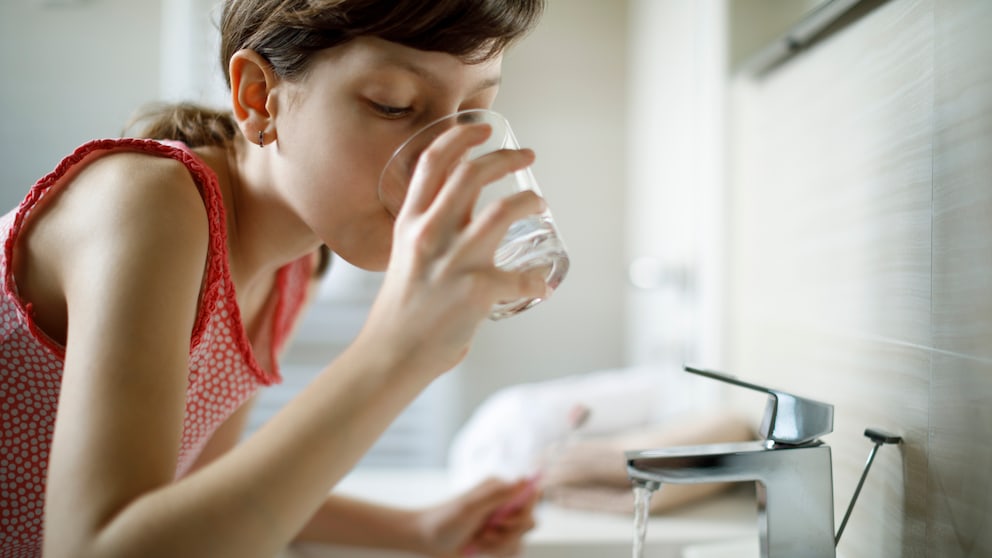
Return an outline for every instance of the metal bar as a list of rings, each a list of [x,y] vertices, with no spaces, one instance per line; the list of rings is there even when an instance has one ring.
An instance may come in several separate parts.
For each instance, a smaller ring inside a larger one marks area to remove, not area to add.
[[[852,512],[857,499],[862,489],[868,473],[878,449],[881,445],[881,442],[875,444],[870,453],[867,462],[845,514],[835,537],[835,547],[837,546]]]
[[[864,435],[874,442],[875,444],[870,452],[864,469],[847,510],[835,537],[835,548],[840,540],[865,481],[878,449],[882,444],[899,444],[903,441],[900,436],[877,429],[868,428],[864,431]]]

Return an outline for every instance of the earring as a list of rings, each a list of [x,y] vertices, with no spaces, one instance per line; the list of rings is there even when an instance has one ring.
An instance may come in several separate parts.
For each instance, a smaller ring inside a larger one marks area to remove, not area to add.
[[[260,148],[264,148],[264,132],[260,130],[258,133],[258,144]]]

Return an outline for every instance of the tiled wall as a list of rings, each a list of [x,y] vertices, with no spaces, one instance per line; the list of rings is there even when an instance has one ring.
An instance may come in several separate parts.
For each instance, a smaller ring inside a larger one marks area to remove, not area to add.
[[[865,427],[881,427],[904,436],[903,446],[881,448],[838,551],[846,558],[940,556],[992,556],[992,4],[984,0],[893,0],[864,2],[857,14],[814,46],[767,75],[735,77],[730,98],[729,189],[729,371],[743,377],[836,404],[835,432],[826,438],[834,449],[835,517],[841,519],[872,444],[861,435]],[[740,405],[754,406],[753,400],[740,397]]]
[[[927,542],[932,555],[992,556],[992,4],[984,0],[937,0],[935,10],[935,110],[933,176],[933,211],[932,372],[930,385],[928,505]]]

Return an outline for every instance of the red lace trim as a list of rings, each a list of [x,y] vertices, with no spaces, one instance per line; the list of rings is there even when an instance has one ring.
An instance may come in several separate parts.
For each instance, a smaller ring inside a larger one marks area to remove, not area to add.
[[[258,364],[244,327],[228,265],[226,223],[223,201],[216,174],[192,152],[149,139],[122,138],[95,140],[82,145],[66,158],[50,173],[39,180],[18,207],[4,243],[4,257],[8,265],[12,260],[14,243],[32,209],[37,205],[59,180],[86,158],[100,151],[136,151],[169,157],[183,163],[190,171],[204,200],[209,222],[209,246],[203,290],[191,341],[191,352],[198,344],[224,287],[224,301],[236,326],[237,333],[235,341],[253,374],[266,386],[282,381],[276,363],[271,374],[265,372]],[[273,323],[277,334],[274,338],[280,346],[288,332],[281,318],[288,310],[290,316],[299,311],[304,298],[300,293],[294,293],[293,300],[286,300],[289,268],[298,267],[300,262],[292,262],[279,271],[276,286],[279,297]],[[30,306],[23,303],[16,291],[12,270],[9,264],[3,282],[5,291],[11,298],[21,318],[35,337],[61,359],[65,359],[65,348],[46,335],[30,317]]]

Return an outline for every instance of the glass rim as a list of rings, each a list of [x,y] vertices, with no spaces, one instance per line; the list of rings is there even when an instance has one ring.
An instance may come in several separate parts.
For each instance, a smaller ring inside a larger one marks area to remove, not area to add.
[[[394,157],[418,137],[421,133],[446,120],[457,117],[470,114],[491,115],[506,123],[507,121],[506,117],[491,109],[477,108],[475,109],[468,109],[462,110],[439,117],[420,127],[395,149],[386,165],[387,167]]]

